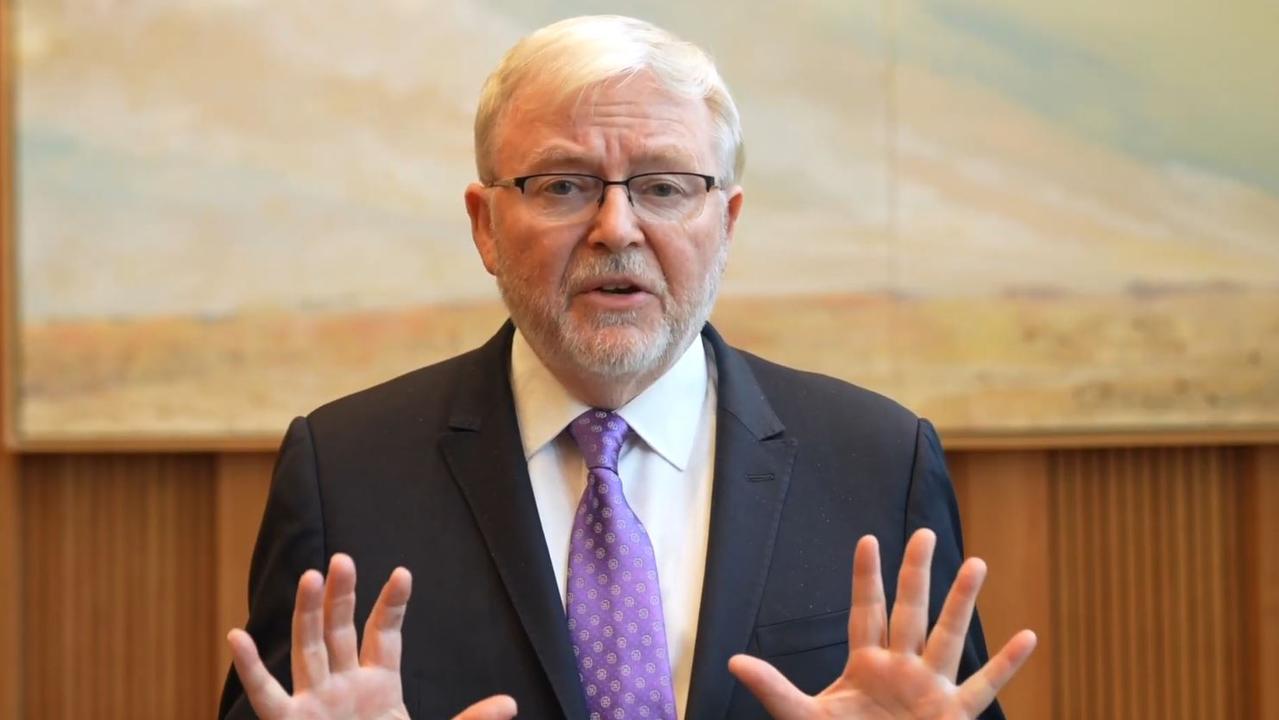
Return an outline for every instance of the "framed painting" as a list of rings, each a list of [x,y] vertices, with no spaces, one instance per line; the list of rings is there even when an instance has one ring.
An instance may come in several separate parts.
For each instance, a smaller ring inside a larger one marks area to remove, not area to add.
[[[714,321],[732,343],[785,363],[835,375],[892,396],[935,421],[950,438],[1121,432],[1270,432],[1279,427],[1279,111],[1273,90],[1279,55],[1260,5],[1223,12],[1142,0],[1124,5],[915,0],[856,3],[810,0],[753,7],[662,1],[607,4],[607,10],[647,18],[710,50],[739,102],[746,134],[745,207]],[[177,3],[154,0],[8,0],[15,102],[8,110],[17,150],[3,190],[13,194],[17,349],[10,413],[20,443],[270,444],[291,418],[335,397],[478,345],[506,318],[471,243],[461,193],[474,176],[470,125],[481,82],[505,49],[526,32],[561,17],[601,10],[600,2],[419,0],[381,4],[259,0]]]

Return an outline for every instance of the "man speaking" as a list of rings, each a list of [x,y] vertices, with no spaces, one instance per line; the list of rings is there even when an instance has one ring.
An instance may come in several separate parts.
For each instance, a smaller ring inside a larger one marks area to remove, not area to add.
[[[741,129],[735,103],[706,53],[645,22],[609,16],[573,18],[540,29],[513,46],[486,82],[474,123],[478,181],[464,191],[475,244],[486,271],[494,275],[512,321],[476,350],[326,405],[291,424],[281,448],[252,564],[248,626],[227,635],[236,663],[222,696],[222,717],[311,718],[533,718],[1002,718],[994,697],[1034,648],[1034,634],[1020,632],[989,661],[973,607],[985,570],[976,558],[963,562],[957,507],[933,427],[888,399],[843,382],[778,366],[731,347],[707,324],[743,205]]]

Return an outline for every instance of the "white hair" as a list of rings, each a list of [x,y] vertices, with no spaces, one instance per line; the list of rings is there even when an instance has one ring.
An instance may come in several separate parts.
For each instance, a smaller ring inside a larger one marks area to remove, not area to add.
[[[735,103],[709,55],[692,43],[685,42],[651,23],[619,15],[571,17],[544,27],[523,38],[509,50],[483,86],[475,120],[475,154],[480,182],[488,183],[497,180],[494,167],[494,138],[507,106],[518,91],[531,85],[548,88],[557,95],[554,101],[565,101],[602,82],[632,76],[647,69],[664,89],[679,96],[705,100],[712,117],[720,164],[717,177],[724,186],[736,185],[745,166],[740,118]]]

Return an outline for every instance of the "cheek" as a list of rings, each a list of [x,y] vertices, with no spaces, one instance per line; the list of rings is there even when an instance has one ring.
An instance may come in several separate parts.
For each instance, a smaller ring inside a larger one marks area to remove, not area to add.
[[[533,233],[523,228],[513,227],[502,233],[501,251],[506,265],[511,271],[528,280],[549,284],[557,284],[564,274],[573,248],[572,242],[552,234],[544,232]]]
[[[663,242],[654,242],[653,247],[666,280],[673,294],[687,294],[704,286],[706,274],[712,270],[722,234],[714,223],[702,223],[695,227],[681,228],[680,232],[666,237]]]

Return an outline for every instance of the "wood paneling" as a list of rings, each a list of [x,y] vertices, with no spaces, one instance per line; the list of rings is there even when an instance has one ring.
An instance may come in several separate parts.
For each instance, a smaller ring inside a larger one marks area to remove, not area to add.
[[[1009,718],[1049,718],[1054,687],[1056,654],[1052,620],[1052,556],[1050,542],[1050,496],[1045,452],[1018,451],[1005,453],[962,453],[949,458],[961,512],[966,554],[983,558],[988,566],[987,582],[979,599],[979,608],[989,649],[992,653],[1023,627],[1034,630],[1040,640],[1035,654],[999,698]]]
[[[210,716],[216,691],[213,687],[216,633],[214,612],[213,459],[205,455],[113,456],[30,457],[23,460],[23,584],[27,621],[23,650],[28,718],[197,718]]]
[[[1244,524],[1241,535],[1244,546],[1245,589],[1243,595],[1247,609],[1245,613],[1248,645],[1243,667],[1253,691],[1254,717],[1266,720],[1279,720],[1279,632],[1279,446],[1259,447],[1253,452],[1246,477],[1246,491],[1243,502]]]
[[[1245,625],[1240,526],[1247,450],[1225,448],[1055,451],[1048,456],[1055,523],[1053,531],[1056,658],[1059,671],[1054,699],[1056,717],[1153,717],[1166,718],[1253,717],[1243,662]]]
[[[23,664],[21,660],[21,646],[23,630],[21,559],[21,524],[19,486],[16,476],[14,459],[0,448],[0,718],[22,718],[22,702]]]
[[[231,659],[228,646],[222,639],[231,628],[244,626],[247,615],[247,581],[252,550],[265,505],[274,457],[268,454],[220,455],[217,461],[215,481],[215,507],[214,520],[216,551],[215,575],[216,599],[217,660],[214,666],[214,682],[220,687],[230,666]]]
[[[1041,649],[1000,698],[1012,718],[1143,717],[1176,718],[1279,718],[1279,693],[1268,681],[1279,673],[1279,478],[1279,447],[957,452],[950,458],[964,522],[967,552],[985,558],[991,571],[979,604],[991,646],[998,646],[1017,629],[1028,626],[1040,634]],[[4,718],[162,718],[211,717],[228,663],[223,638],[228,628],[243,623],[248,562],[267,490],[272,460],[269,453],[221,454],[24,455],[0,512],[20,554],[11,565],[22,594],[12,602],[26,609],[24,630],[18,631],[8,669],[25,696],[25,716],[7,693]]]

